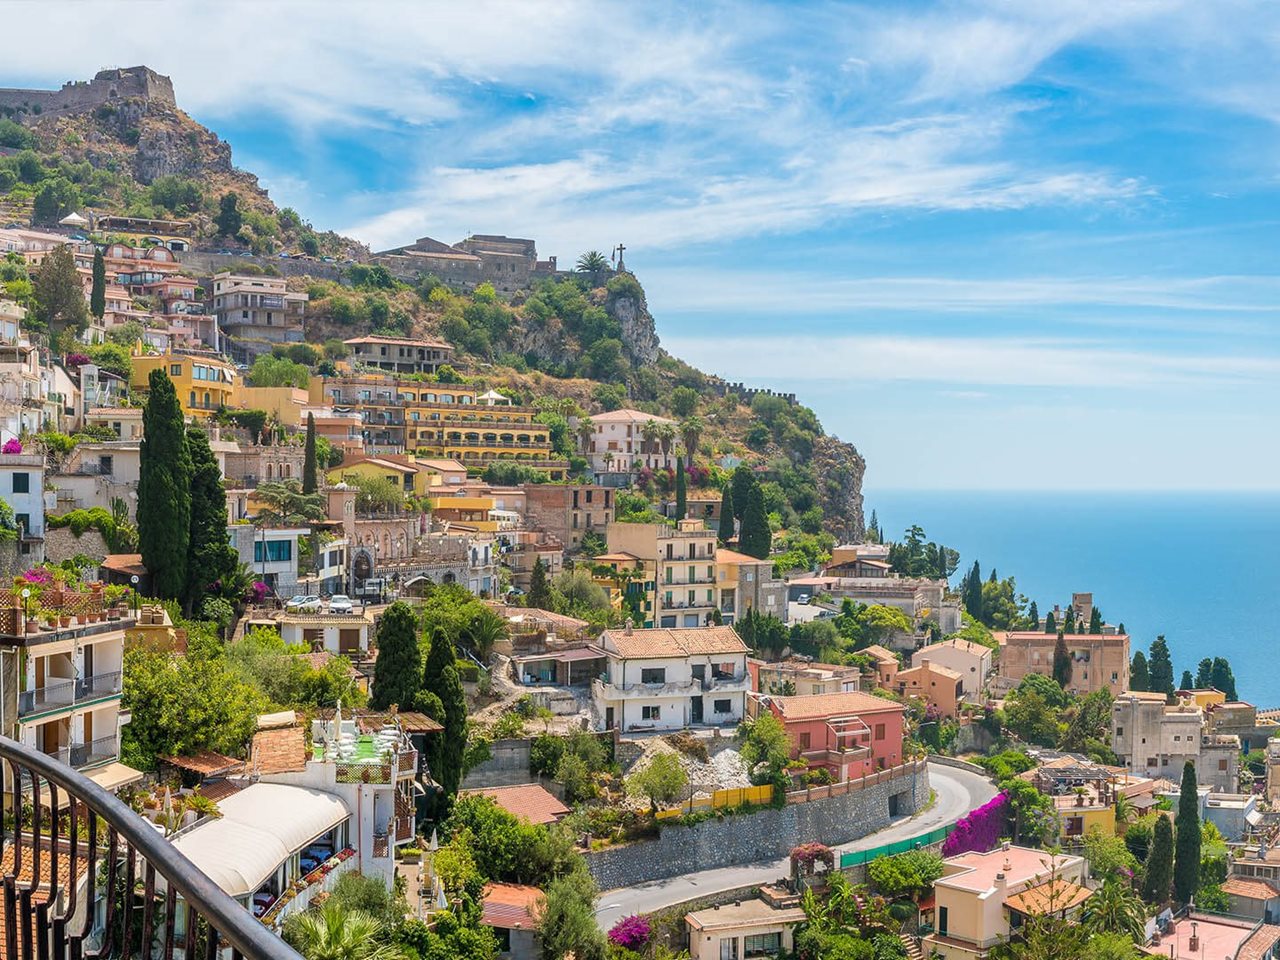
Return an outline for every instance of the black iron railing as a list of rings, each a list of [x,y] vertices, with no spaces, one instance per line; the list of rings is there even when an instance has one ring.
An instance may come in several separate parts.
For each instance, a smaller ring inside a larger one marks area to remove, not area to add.
[[[299,960],[299,955],[252,916],[118,798],[55,759],[7,738],[0,737],[0,767],[3,781],[2,870],[0,881],[0,934],[4,960],[128,960],[132,957],[214,960],[228,953],[233,960]]]

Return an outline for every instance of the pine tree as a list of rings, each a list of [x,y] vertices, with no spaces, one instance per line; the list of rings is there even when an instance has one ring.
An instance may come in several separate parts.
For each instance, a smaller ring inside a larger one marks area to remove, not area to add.
[[[1173,681],[1174,677],[1170,654],[1164,636],[1160,634],[1151,645],[1148,659],[1149,683],[1149,689],[1154,692],[1162,692],[1171,702],[1174,692]]]
[[[1152,843],[1147,858],[1142,894],[1144,900],[1153,905],[1165,903],[1169,898],[1173,865],[1173,833],[1168,816],[1157,816]]]
[[[735,519],[741,521],[744,515],[748,500],[749,492],[752,486],[757,484],[756,477],[750,468],[743,464],[735,468],[731,482],[732,501],[735,512]]]
[[[302,485],[302,493],[307,494],[316,493],[318,489],[317,470],[316,432],[314,413],[309,412],[307,416],[307,423],[305,439]]]
[[[192,467],[190,490],[190,520],[188,581],[184,604],[186,610],[198,614],[205,594],[210,588],[238,571],[238,555],[228,542],[226,495],[221,472],[204,430],[192,429],[186,434],[186,444]]]
[[[1029,629],[1038,631],[1040,623],[1038,608],[1036,602],[1032,599],[1028,611]]]
[[[1052,671],[1053,679],[1065,690],[1071,682],[1073,670],[1073,662],[1063,633],[1059,632],[1056,640],[1053,657]]]
[[[685,519],[687,511],[687,500],[686,477],[682,459],[677,461],[675,484],[675,518],[677,522]]]
[[[105,310],[106,272],[104,256],[100,249],[95,248],[92,270],[92,281],[90,301],[90,311],[93,316],[100,319],[104,316]]]
[[[156,368],[149,375],[149,396],[143,411],[143,438],[140,445],[140,474],[138,486],[137,517],[139,544],[143,563],[151,575],[153,592],[160,598],[177,600],[187,592],[192,500],[192,463],[187,447],[183,414],[172,381],[162,368]]]
[[[430,647],[422,673],[421,687],[425,690],[438,693],[437,688],[441,681],[445,669],[456,665],[457,656],[455,647],[447,632],[441,627],[437,626],[431,632]]]
[[[1182,674],[1178,689],[1181,690],[1191,690],[1196,688],[1195,679],[1189,670],[1184,670]]]
[[[1058,632],[1055,614],[1051,609],[1046,615],[1045,622],[1045,633],[1054,634]]]
[[[1211,685],[1225,695],[1228,701],[1237,701],[1237,695],[1235,679],[1229,661],[1221,657],[1215,657],[1211,669]]]
[[[982,595],[982,581],[979,562],[975,560],[973,565],[962,584],[961,597],[964,607],[975,620],[982,621],[984,616],[984,607]]]
[[[1100,609],[1095,606],[1092,609],[1088,632],[1095,635],[1101,634],[1103,623]]]
[[[1183,770],[1178,810],[1175,822],[1176,832],[1176,853],[1173,874],[1174,897],[1181,903],[1188,903],[1198,890],[1201,864],[1201,829],[1199,813],[1200,808],[1195,767],[1192,761],[1186,761]]]
[[[527,607],[542,609],[550,609],[552,602],[550,591],[546,575],[546,569],[540,557],[537,557],[531,573],[531,580],[530,587],[527,597]]]
[[[876,511],[873,508],[867,529],[868,539],[875,544],[881,542],[881,532]]]
[[[1129,684],[1129,689],[1136,691],[1146,691],[1150,689],[1150,682],[1147,659],[1144,653],[1140,650],[1133,655],[1131,663],[1131,672]]]
[[[387,608],[379,622],[376,635],[378,653],[369,704],[376,710],[385,710],[394,704],[406,710],[414,703],[421,684],[421,658],[417,636],[417,620],[411,607],[403,601],[396,601]]]
[[[748,494],[739,537],[739,548],[741,552],[759,559],[768,558],[772,545],[772,536],[764,506],[763,493],[758,483],[753,483]]]
[[[732,483],[725,486],[722,496],[718,526],[718,542],[725,545],[734,536],[734,508]]]

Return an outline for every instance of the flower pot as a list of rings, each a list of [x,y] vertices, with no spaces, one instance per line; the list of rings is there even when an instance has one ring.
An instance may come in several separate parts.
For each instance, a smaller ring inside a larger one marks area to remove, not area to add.
[[[39,632],[39,626],[38,621],[29,618],[26,622],[26,634],[33,634]]]
[[[64,629],[70,626],[71,617],[67,615],[60,615],[58,618],[59,625]]]

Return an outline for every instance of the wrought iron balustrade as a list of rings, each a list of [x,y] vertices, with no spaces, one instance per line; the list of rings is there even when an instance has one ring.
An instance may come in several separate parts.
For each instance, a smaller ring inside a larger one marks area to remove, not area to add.
[[[7,738],[0,738],[0,782],[2,786],[0,913],[3,960],[128,960],[133,957],[167,960],[217,960],[221,955],[237,960],[299,960],[299,954],[272,933],[121,800],[51,756]]]

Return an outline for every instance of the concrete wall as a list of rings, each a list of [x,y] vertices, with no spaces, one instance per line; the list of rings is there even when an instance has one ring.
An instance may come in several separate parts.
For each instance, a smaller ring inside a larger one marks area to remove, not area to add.
[[[660,838],[585,854],[589,869],[603,891],[705,870],[784,858],[796,844],[815,841],[831,845],[846,843],[890,825],[890,797],[895,799],[898,816],[911,814],[928,802],[930,794],[927,769],[923,764],[914,774],[888,780],[839,796],[705,821],[692,826],[663,827]]]
[[[491,745],[491,759],[473,768],[467,775],[461,785],[462,789],[472,789],[529,783],[532,778],[529,770],[531,741],[527,739],[494,740]]]

